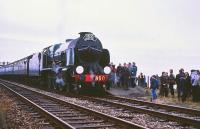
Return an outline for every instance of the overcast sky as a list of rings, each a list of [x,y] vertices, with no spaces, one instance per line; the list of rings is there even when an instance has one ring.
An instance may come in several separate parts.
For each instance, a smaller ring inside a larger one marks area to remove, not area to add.
[[[77,38],[79,32],[84,31],[92,32],[101,40],[104,47],[110,50],[111,57],[111,61],[118,65],[118,63],[130,62],[135,61],[138,67],[138,72],[143,72],[148,75],[159,74],[163,71],[168,71],[171,67],[177,72],[179,68],[183,68],[187,71],[191,69],[200,69],[200,0],[0,0],[0,61],[13,61],[42,50],[43,48],[56,43],[63,42],[68,38]]]

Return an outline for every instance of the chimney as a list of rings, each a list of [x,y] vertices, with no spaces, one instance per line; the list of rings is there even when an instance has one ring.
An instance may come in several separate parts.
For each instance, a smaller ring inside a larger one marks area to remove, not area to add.
[[[81,38],[85,36],[85,34],[93,34],[90,32],[81,32],[79,33]]]

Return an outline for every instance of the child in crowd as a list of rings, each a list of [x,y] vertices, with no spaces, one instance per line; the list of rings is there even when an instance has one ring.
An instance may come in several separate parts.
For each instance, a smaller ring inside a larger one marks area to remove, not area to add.
[[[151,97],[152,102],[155,102],[157,98],[156,89],[158,89],[158,84],[159,86],[158,81],[159,80],[157,80],[155,75],[153,75],[150,80],[151,85],[150,86],[152,95],[152,99]]]

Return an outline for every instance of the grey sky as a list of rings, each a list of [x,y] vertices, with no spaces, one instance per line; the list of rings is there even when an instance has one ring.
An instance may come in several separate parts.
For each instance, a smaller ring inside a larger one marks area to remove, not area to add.
[[[34,0],[0,0],[0,61],[12,61],[41,50],[49,45],[60,42],[64,42],[66,38],[75,38],[79,36],[78,33],[82,31],[89,31],[94,33],[102,42],[104,47],[110,49],[111,59],[115,64],[135,61],[139,68],[139,72],[143,72],[147,74],[153,74],[160,73],[164,70],[167,71],[171,68],[174,68],[176,73],[178,69],[183,68],[189,70],[193,68],[200,69],[200,56],[199,52],[200,44],[200,7],[200,0],[115,0]]]

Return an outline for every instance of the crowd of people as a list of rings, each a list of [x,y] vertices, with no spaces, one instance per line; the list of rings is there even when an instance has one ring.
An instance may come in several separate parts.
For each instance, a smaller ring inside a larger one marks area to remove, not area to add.
[[[117,67],[112,63],[110,64],[111,72],[109,79],[111,80],[109,80],[110,84],[109,82],[109,87],[115,87],[113,86],[120,87],[121,87],[125,89],[128,89],[128,87],[132,87],[134,88],[137,84],[141,86],[145,87],[147,86],[145,74],[144,76],[143,73],[140,73],[138,77],[136,76],[137,74],[137,67],[135,63],[135,62],[130,63],[130,62],[128,63],[124,63],[123,66],[120,62],[119,65]]]
[[[153,75],[150,79],[150,86],[152,93],[152,100],[155,100],[157,97],[156,90],[159,89],[159,95],[163,97],[168,97],[169,93],[170,93],[173,98],[175,95],[174,88],[175,84],[177,87],[176,89],[178,100],[184,102],[189,98],[192,96],[192,100],[195,102],[199,102],[200,100],[200,71],[198,70],[191,70],[191,74],[190,76],[188,72],[184,72],[184,69],[180,69],[178,74],[175,76],[172,69],[170,69],[169,74],[169,76],[167,72],[162,72],[162,74],[160,77],[157,75]]]
[[[169,75],[168,72],[162,72],[162,76],[155,75],[151,76],[150,79],[150,84],[149,84],[151,91],[152,97],[152,101],[155,101],[158,95],[157,94],[157,90],[159,90],[159,96],[164,97],[168,97],[170,93],[171,97],[175,97],[175,93],[176,91],[178,100],[184,102],[191,97],[194,102],[199,102],[200,100],[200,71],[198,70],[191,70],[191,74],[187,73],[189,72],[184,72],[184,69],[180,69],[178,74],[175,76],[174,72],[173,74],[173,69],[169,69]],[[112,63],[110,64],[111,72],[109,79],[109,87],[120,87],[126,90],[130,87],[134,88],[137,85],[143,87],[147,87],[147,81],[145,75],[141,72],[138,77],[137,74],[137,67],[134,61],[131,63],[124,63],[122,66],[120,62],[118,66],[116,66]]]

